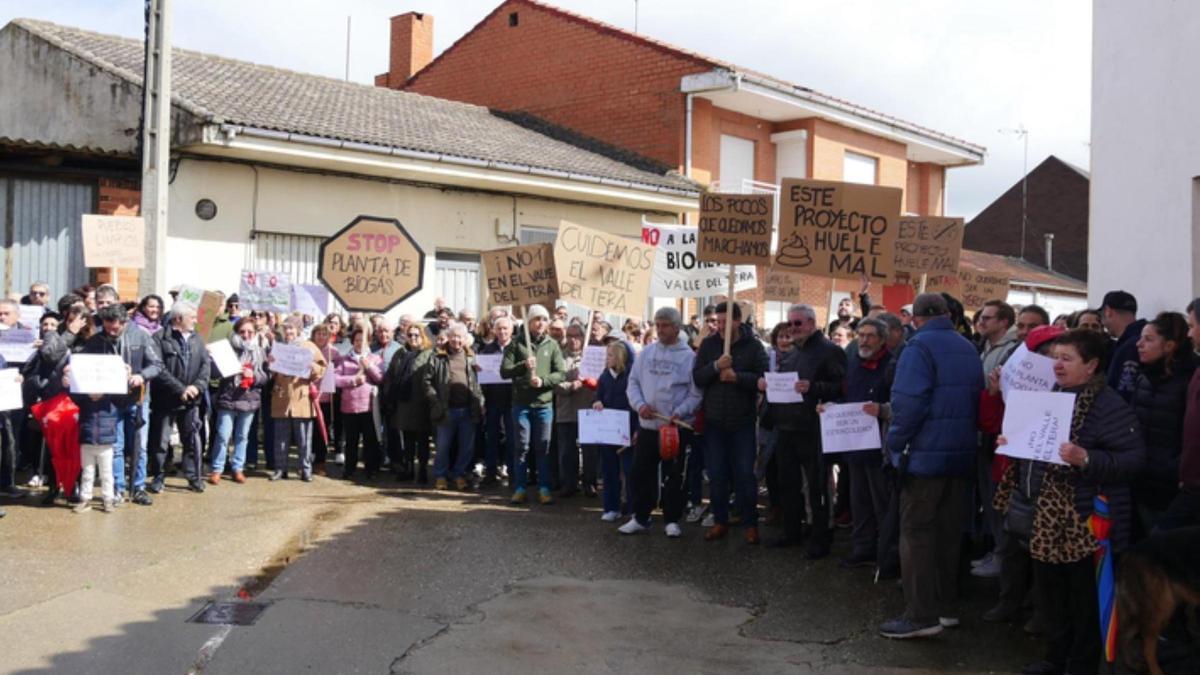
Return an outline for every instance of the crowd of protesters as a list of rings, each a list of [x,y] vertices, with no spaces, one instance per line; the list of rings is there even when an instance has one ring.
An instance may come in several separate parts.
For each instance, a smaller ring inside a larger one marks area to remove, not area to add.
[[[196,308],[152,295],[124,302],[112,286],[78,288],[50,305],[50,288],[36,283],[21,300],[0,300],[0,330],[22,327],[39,332],[28,362],[0,365],[19,369],[26,409],[4,412],[0,492],[17,499],[40,487],[43,505],[67,504],[78,514],[92,509],[96,480],[106,513],[126,501],[147,507],[175,475],[193,492],[262,473],[269,478],[415,481],[442,490],[506,489],[509,503],[550,505],[565,498],[600,498],[601,519],[627,535],[649,531],[659,509],[666,537],[682,537],[684,525],[700,523],[705,541],[724,539],[738,525],[746,544],[800,548],[808,559],[827,557],[838,528],[849,529],[850,551],[840,566],[873,568],[875,580],[900,579],[906,602],[904,614],[881,625],[880,634],[895,638],[930,636],[959,624],[956,602],[960,557],[978,550],[970,574],[999,579],[997,603],[982,619],[1012,622],[1032,607],[1025,629],[1046,638],[1046,659],[1025,668],[1028,673],[1094,672],[1102,653],[1092,559],[1099,543],[1089,521],[1108,518],[1108,543],[1117,554],[1159,531],[1200,524],[1200,300],[1146,321],[1131,293],[1110,291],[1100,307],[1053,318],[1038,305],[1014,307],[997,298],[968,313],[951,295],[922,293],[895,315],[872,303],[866,291],[840,302],[835,318],[822,329],[813,306],[792,304],[783,323],[761,331],[741,303],[710,305],[687,323],[675,307],[658,309],[649,323],[631,319],[616,329],[601,313],[573,317],[566,307],[529,306],[521,323],[501,307],[478,320],[469,309],[456,313],[441,300],[425,316],[404,315],[394,327],[382,315],[310,316],[242,310],[232,295],[203,340],[197,333]],[[1020,345],[1054,359],[1055,389],[1076,394],[1069,439],[1060,449],[1062,464],[1010,459],[996,450],[1004,444],[1000,370]],[[880,450],[824,454],[819,416],[832,403],[857,403],[880,423]],[[119,355],[128,367],[128,391],[122,394],[70,395],[70,356],[77,353]],[[579,444],[579,410],[628,411],[631,446]],[[282,342],[310,350],[312,368],[305,378],[272,371],[272,349]],[[795,372],[799,403],[766,403],[765,372]],[[222,378],[205,346],[227,339],[242,369]],[[604,346],[604,370],[595,380],[579,373],[586,346]],[[479,355],[501,355],[500,383],[480,383]],[[21,326],[22,305],[43,306],[38,325]],[[776,536],[760,538],[760,500],[763,520]]]

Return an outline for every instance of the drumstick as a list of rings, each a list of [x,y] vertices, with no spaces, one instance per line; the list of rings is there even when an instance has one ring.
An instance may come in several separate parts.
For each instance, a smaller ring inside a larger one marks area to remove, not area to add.
[[[679,426],[693,432],[695,431],[694,427],[687,423],[677,419],[674,423]],[[653,413],[653,416],[661,420],[668,422],[672,422],[671,418],[667,416],[657,412]]]

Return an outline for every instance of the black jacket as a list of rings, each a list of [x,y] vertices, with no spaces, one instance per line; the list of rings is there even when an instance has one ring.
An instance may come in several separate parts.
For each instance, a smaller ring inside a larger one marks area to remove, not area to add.
[[[162,411],[182,410],[199,404],[200,397],[184,402],[181,397],[187,386],[193,386],[202,393],[207,389],[210,375],[209,357],[202,338],[193,332],[187,342],[187,350],[183,348],[177,331],[168,326],[156,333],[153,339],[162,357],[163,366],[159,375],[152,381],[151,409]]]
[[[693,378],[696,385],[704,391],[703,409],[705,414],[705,424],[712,425],[728,430],[735,430],[755,423],[759,380],[768,367],[768,358],[764,346],[755,336],[751,328],[744,323],[731,348],[732,367],[737,376],[736,383],[721,382],[714,363],[724,352],[724,341],[722,333],[711,335],[703,340],[697,354],[693,370]]]
[[[1133,513],[1130,483],[1141,471],[1147,457],[1141,431],[1134,411],[1114,390],[1106,387],[1097,395],[1081,428],[1077,444],[1088,451],[1089,461],[1086,469],[1072,471],[1072,477],[1075,489],[1075,506],[1079,514],[1085,518],[1093,512],[1095,496],[1099,493],[1107,494],[1111,520],[1110,538],[1116,551],[1122,551],[1129,546]]]
[[[833,343],[817,330],[802,344],[794,345],[793,349],[781,355],[778,365],[778,372],[796,372],[799,380],[810,380],[810,389],[801,403],[781,404],[769,404],[768,415],[773,426],[778,429],[815,431],[819,429],[819,419],[815,409],[818,403],[840,400],[844,394],[847,369],[847,355],[845,351]]]
[[[122,334],[118,339],[113,340],[104,335],[103,330],[89,339],[84,347],[84,353],[121,355],[122,359],[130,368],[131,374],[141,374],[147,386],[161,373],[163,364],[157,347],[153,338],[128,322]],[[141,398],[142,392],[138,390],[131,390],[128,395],[114,398],[114,404],[124,407],[134,404]]]
[[[1111,360],[1108,366],[1107,383],[1111,387],[1127,401],[1131,400],[1136,384],[1137,377],[1140,367],[1136,345],[1143,329],[1147,322],[1142,318],[1129,325],[1118,339],[1111,353]]]
[[[1174,365],[1171,374],[1166,373],[1161,363],[1141,367],[1134,389],[1131,403],[1140,423],[1147,453],[1146,464],[1134,484],[1134,494],[1136,502],[1157,510],[1165,509],[1172,499],[1178,485],[1180,456],[1183,442],[1183,424],[1188,386],[1196,366],[1189,353],[1182,362]]]

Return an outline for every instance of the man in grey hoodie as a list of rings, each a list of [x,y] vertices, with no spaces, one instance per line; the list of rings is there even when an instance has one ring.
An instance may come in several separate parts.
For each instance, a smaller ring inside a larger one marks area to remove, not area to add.
[[[631,482],[633,486],[632,502],[634,517],[618,530],[624,534],[634,534],[647,529],[655,502],[659,462],[663,462],[663,511],[667,537],[680,537],[684,503],[683,482],[684,451],[690,445],[691,433],[680,426],[678,454],[670,459],[661,459],[658,429],[665,424],[660,415],[674,421],[691,422],[703,399],[702,393],[693,380],[694,352],[680,337],[682,330],[682,317],[674,307],[664,307],[655,312],[654,319],[658,341],[645,347],[634,363],[630,373],[627,394],[631,408],[638,412],[640,429],[637,434]]]

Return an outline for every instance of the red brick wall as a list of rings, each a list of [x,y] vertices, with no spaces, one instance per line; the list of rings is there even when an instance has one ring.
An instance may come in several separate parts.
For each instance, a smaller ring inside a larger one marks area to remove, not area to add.
[[[106,178],[100,178],[98,182],[98,212],[102,215],[113,215],[119,205],[140,212],[140,185],[137,181]],[[118,292],[123,300],[137,299],[138,293],[139,269],[120,269],[117,274]],[[98,268],[93,270],[93,280],[95,284],[112,283],[111,273],[109,269]]]
[[[678,89],[683,75],[711,70],[711,64],[669,53],[663,49],[583,24],[551,9],[510,0],[412,79],[405,88],[409,91],[511,111],[526,112],[676,168],[684,162],[685,97]],[[518,25],[510,28],[510,14],[516,12]]]
[[[433,48],[434,20],[432,15],[413,12],[391,17],[390,28],[389,61],[389,72],[376,76],[375,85],[393,88],[402,88],[407,80],[414,74],[426,66],[432,60]]]

